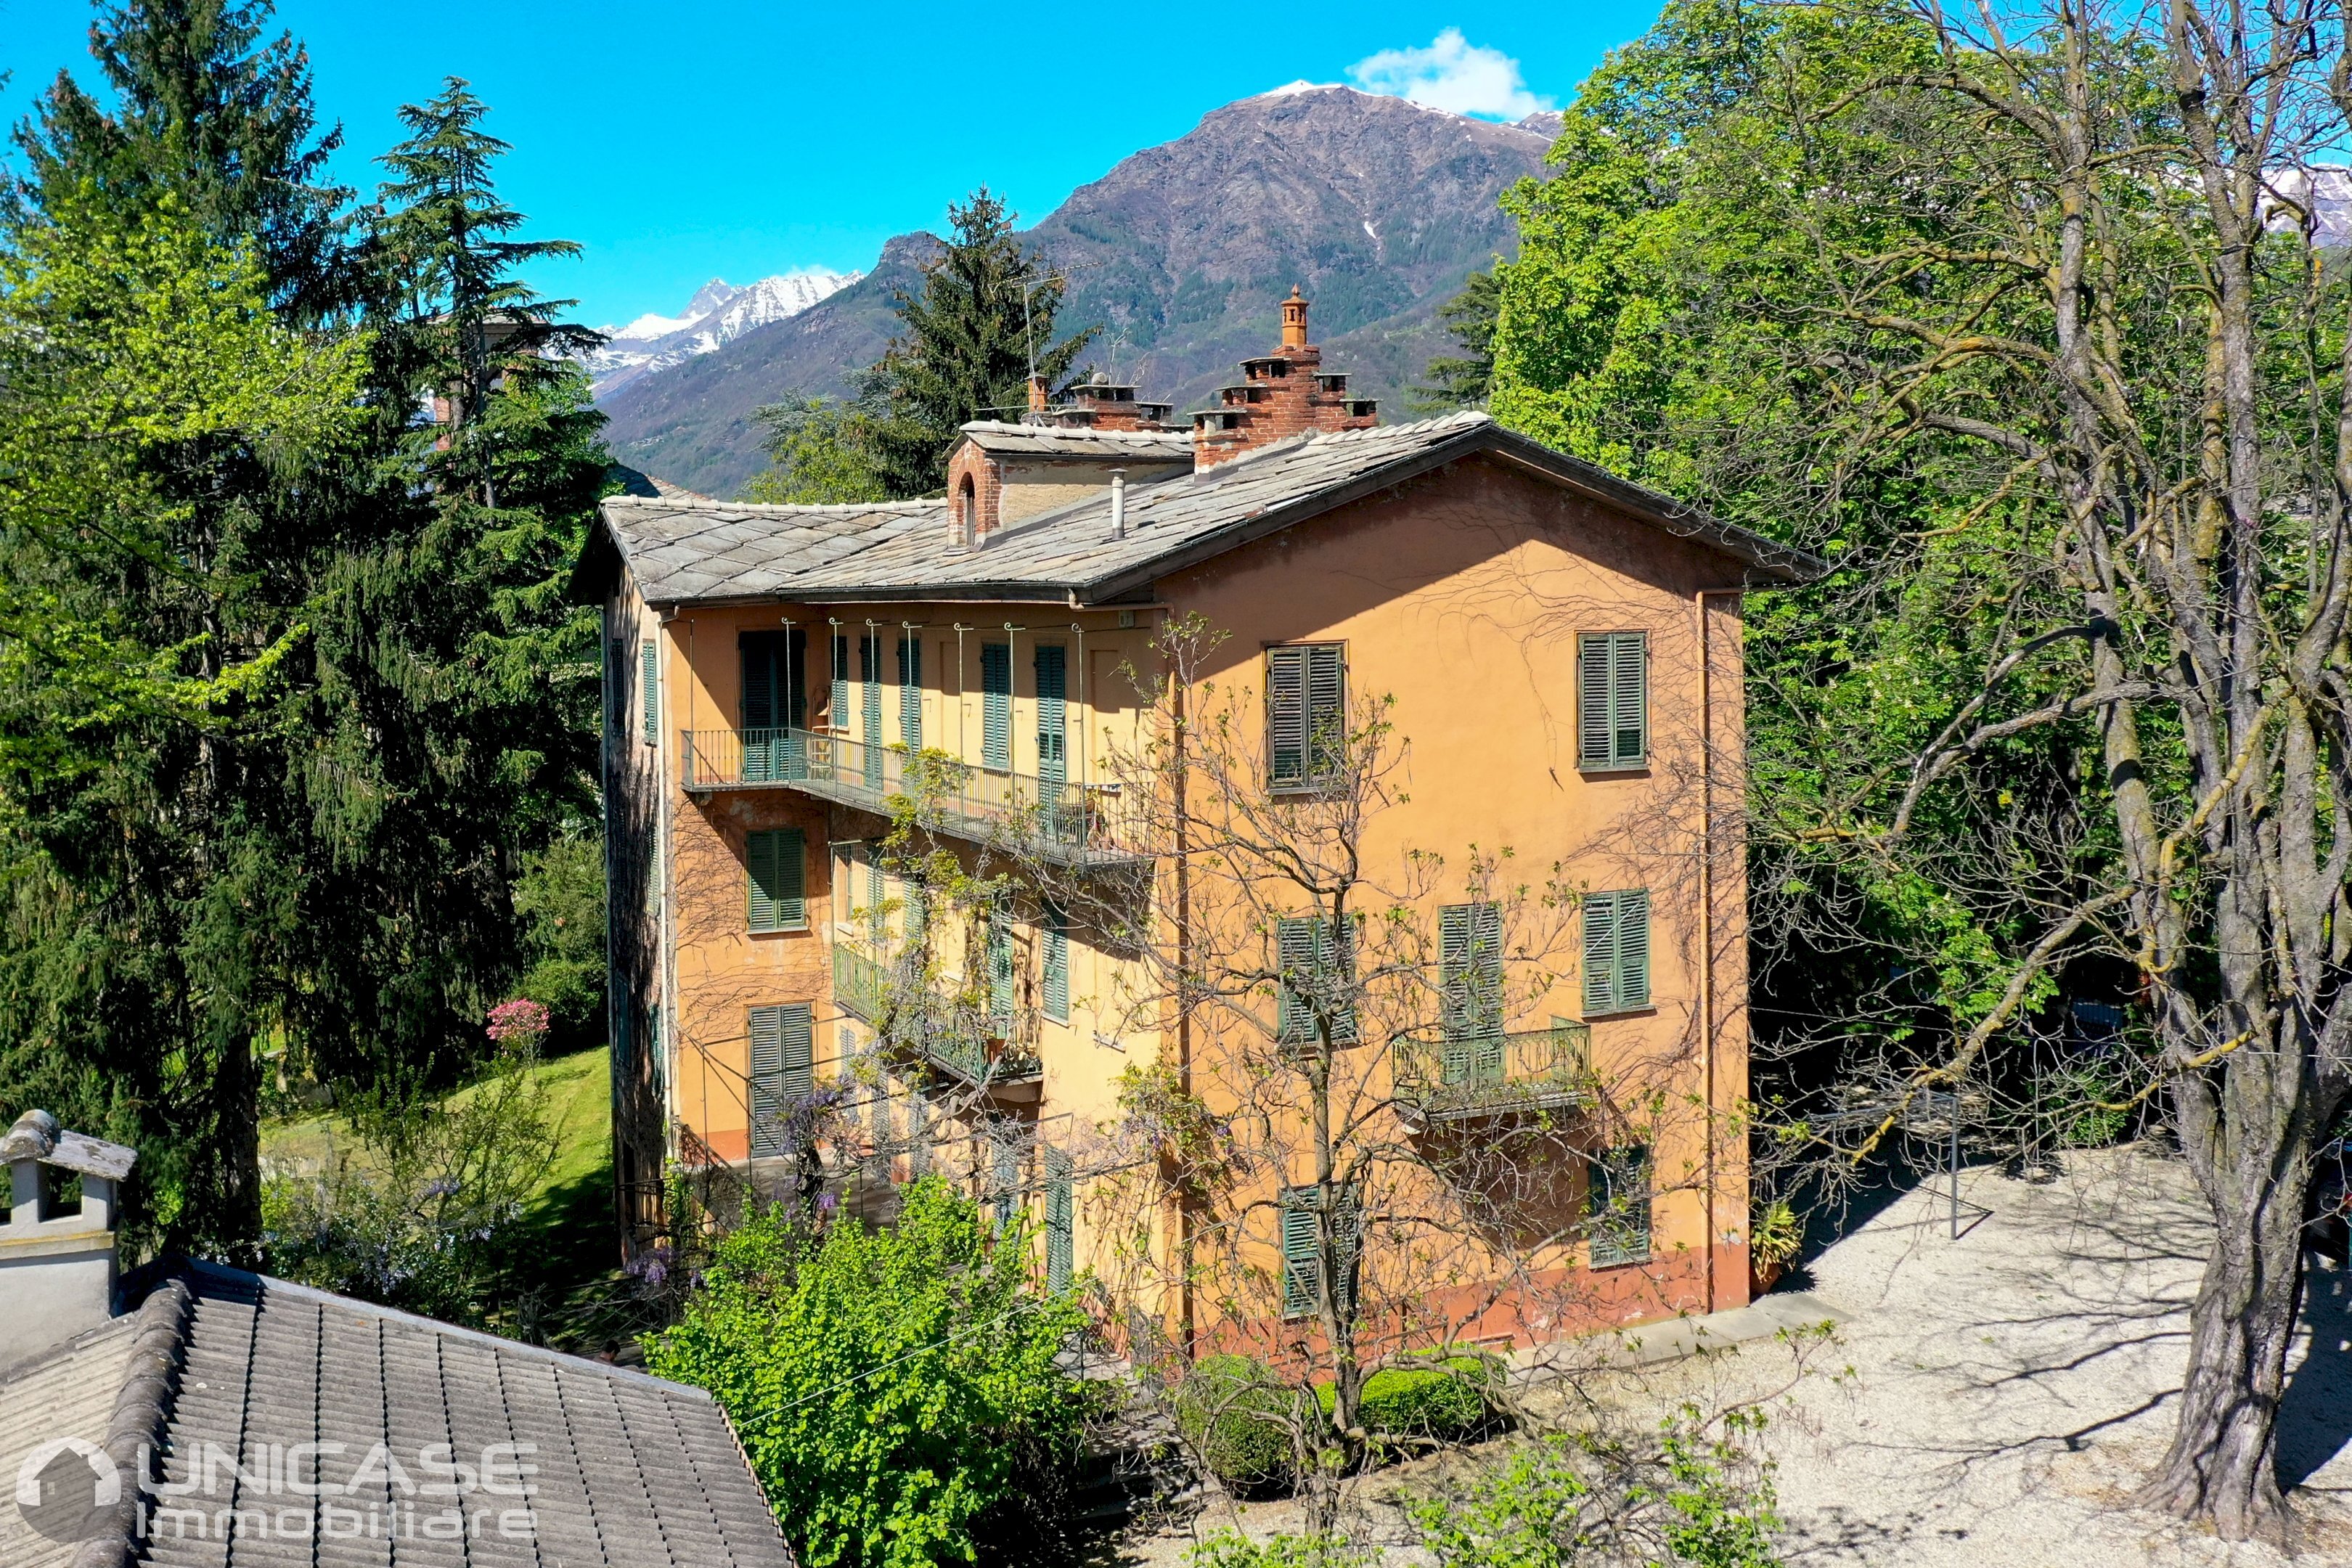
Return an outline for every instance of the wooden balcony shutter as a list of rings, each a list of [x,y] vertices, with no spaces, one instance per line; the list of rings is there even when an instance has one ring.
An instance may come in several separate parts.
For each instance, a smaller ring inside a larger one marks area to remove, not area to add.
[[[1501,911],[1497,903],[1479,902],[1441,908],[1441,1002],[1445,1082],[1484,1081],[1501,1071],[1503,994]]]
[[[1064,1150],[1049,1150],[1045,1156],[1046,1182],[1045,1228],[1046,1289],[1057,1293],[1069,1288],[1075,1273],[1075,1169],[1073,1158]]]
[[[1042,793],[1048,809],[1060,805],[1055,789],[1066,777],[1066,650],[1060,646],[1045,645],[1035,648],[1038,767]]]
[[[1068,1023],[1070,1013],[1069,967],[1069,942],[1066,918],[1060,910],[1048,904],[1045,916],[1041,979],[1045,1014],[1057,1022]]]
[[[1315,1194],[1311,1189],[1286,1189],[1281,1203],[1282,1309],[1285,1317],[1301,1316],[1311,1310],[1320,1300],[1320,1237],[1316,1215],[1310,1205]]]
[[[1011,770],[1011,647],[1009,644],[985,643],[980,647],[983,701],[983,766],[1002,771]]]
[[[1624,632],[1580,635],[1579,638],[1579,763],[1587,768],[1637,767],[1647,761],[1646,633]]]
[[[838,733],[848,733],[850,727],[848,710],[849,666],[849,639],[845,634],[835,634],[831,637],[830,684],[827,718],[829,727]]]
[[[922,685],[920,651],[921,644],[910,636],[901,638],[898,645],[899,711],[900,739],[910,752],[920,751],[923,744],[921,710]]]
[[[656,642],[647,638],[640,644],[640,678],[643,722],[643,738],[649,743],[658,740],[659,700],[657,650]]]
[[[800,829],[754,831],[747,837],[748,928],[756,932],[806,929],[805,837]]]
[[[1335,932],[1330,921],[1314,918],[1281,917],[1276,925],[1276,966],[1283,978],[1277,991],[1277,1039],[1286,1044],[1306,1044],[1315,1041],[1318,1002],[1331,1012],[1331,1033],[1335,1044],[1351,1044],[1357,1039],[1355,1010],[1344,1001],[1345,982],[1352,977],[1352,928]]]
[[[1008,915],[1000,909],[989,910],[986,942],[991,1017],[996,1026],[1009,1035],[1016,1002],[1016,979]]]

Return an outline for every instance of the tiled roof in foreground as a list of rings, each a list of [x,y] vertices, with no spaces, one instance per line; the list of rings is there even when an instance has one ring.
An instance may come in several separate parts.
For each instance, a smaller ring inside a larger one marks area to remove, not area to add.
[[[1485,413],[1465,412],[1411,424],[1294,437],[1203,469],[1127,485],[1125,536],[1114,538],[1108,489],[994,531],[978,550],[947,551],[944,501],[868,507],[774,507],[615,498],[604,503],[602,529],[574,573],[575,593],[593,598],[610,566],[625,561],[645,599],[656,605],[761,600],[950,599],[1108,601],[1143,591],[1154,578],[1463,457],[1485,456],[1611,504],[1670,533],[1696,541],[1744,563],[1755,582],[1804,582],[1823,570],[1820,562],[1506,430]]]
[[[120,1505],[121,1516],[66,1556],[26,1554],[26,1563],[200,1568],[332,1561],[394,1568],[465,1563],[568,1568],[792,1568],[793,1558],[721,1410],[703,1391],[240,1271],[192,1263],[154,1287],[141,1309],[0,1383],[0,1405],[12,1430],[25,1425],[6,1396],[38,1390],[69,1406],[74,1435],[127,1456],[154,1440],[166,1487]],[[210,1484],[188,1495],[169,1495],[193,1475],[210,1468]],[[110,1406],[104,1432],[89,1436],[94,1399]],[[246,1458],[243,1477],[214,1453]],[[145,1531],[131,1525],[134,1507],[144,1508]]]

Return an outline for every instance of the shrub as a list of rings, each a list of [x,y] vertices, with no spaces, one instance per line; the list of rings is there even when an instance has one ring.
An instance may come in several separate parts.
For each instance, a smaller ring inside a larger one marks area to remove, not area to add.
[[[1277,1489],[1291,1480],[1295,1464],[1295,1395],[1264,1363],[1241,1355],[1215,1355],[1200,1361],[1179,1390],[1176,1402],[1180,1427],[1212,1473],[1230,1489],[1244,1494]]]
[[[1359,1415],[1368,1434],[1457,1441],[1475,1434],[1489,1417],[1488,1392],[1502,1373],[1499,1360],[1485,1352],[1455,1346],[1373,1372],[1364,1382]],[[1317,1391],[1327,1413],[1336,1403],[1335,1390],[1328,1384]]]
[[[1758,1264],[1784,1266],[1794,1261],[1802,1250],[1803,1227],[1790,1204],[1778,1198],[1756,1209],[1750,1222],[1750,1256]]]
[[[994,1228],[975,1205],[935,1177],[908,1185],[897,1224],[880,1232],[847,1221],[813,1231],[780,1205],[720,1239],[704,1287],[690,1299],[679,1324],[646,1341],[650,1370],[709,1390],[728,1411],[803,1568],[904,1568],[974,1558],[976,1519],[1013,1493],[1024,1458],[1045,1449],[1066,1457],[1097,1403],[1091,1389],[1059,1366],[1056,1357],[1087,1321],[1076,1292],[1042,1296],[1030,1285],[1024,1223]]]
[[[1276,1533],[1262,1542],[1254,1541],[1237,1530],[1228,1529],[1212,1533],[1185,1553],[1186,1568],[1367,1568],[1379,1561],[1379,1554],[1337,1533],[1325,1535]]]

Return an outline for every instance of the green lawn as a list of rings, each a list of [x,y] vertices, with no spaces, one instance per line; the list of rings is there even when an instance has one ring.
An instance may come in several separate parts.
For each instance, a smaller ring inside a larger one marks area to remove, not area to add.
[[[530,1197],[491,1316],[495,1326],[521,1337],[597,1350],[604,1339],[626,1336],[605,1329],[595,1305],[617,1289],[617,1241],[612,1205],[609,1053],[602,1047],[545,1061],[529,1070],[547,1093],[547,1110],[559,1144]],[[351,1133],[339,1118],[318,1117],[266,1123],[261,1131],[260,1152],[265,1172],[308,1173],[322,1170],[334,1150],[350,1147]],[[473,1091],[467,1089],[452,1097],[455,1104]]]

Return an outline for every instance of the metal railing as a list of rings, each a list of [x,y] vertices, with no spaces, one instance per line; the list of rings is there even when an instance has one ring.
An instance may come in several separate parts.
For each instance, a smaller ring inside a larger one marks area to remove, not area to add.
[[[1589,1025],[1564,1021],[1543,1029],[1399,1038],[1393,1046],[1392,1076],[1397,1100],[1426,1120],[1444,1120],[1570,1107],[1592,1100]]]
[[[970,1086],[982,1088],[1028,1082],[1042,1078],[1042,1061],[1032,1053],[1006,1043],[992,1057],[987,1028],[1009,1029],[1009,1020],[975,1026],[969,1019],[959,1019],[951,1004],[935,1000],[931,1005],[899,1008],[891,1026],[899,1048]],[[888,963],[845,942],[836,941],[831,949],[834,994],[836,1004],[870,1024],[880,1025],[888,1007],[891,974]]]
[[[911,751],[898,744],[874,745],[853,738],[795,728],[681,731],[681,786],[690,791],[779,785],[798,788],[886,815],[911,802],[921,821],[960,837],[984,839],[1002,836],[1079,858],[1125,858],[1136,854],[1135,816],[1116,785],[1086,784],[988,768],[932,751]]]

